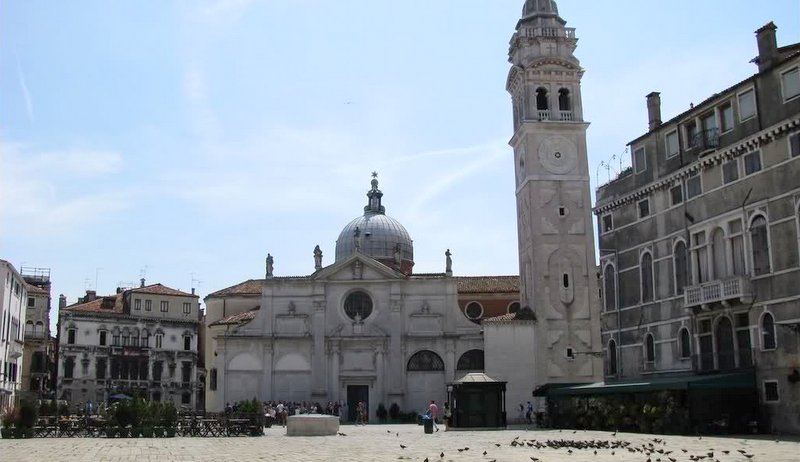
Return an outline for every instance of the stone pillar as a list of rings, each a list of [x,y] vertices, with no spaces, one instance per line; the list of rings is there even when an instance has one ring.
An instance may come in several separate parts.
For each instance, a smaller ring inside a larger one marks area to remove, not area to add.
[[[263,372],[261,380],[261,391],[260,395],[262,400],[274,400],[273,391],[273,362],[274,350],[270,340],[267,340],[263,347]]]
[[[330,373],[329,393],[328,400],[336,400],[343,399],[340,395],[341,388],[339,383],[340,365],[340,347],[338,342],[334,341],[331,344],[329,361],[331,374]]]
[[[325,305],[324,301],[313,301],[313,307],[312,330],[312,340],[313,344],[312,355],[312,397],[323,397],[327,394],[326,385],[327,371],[326,367],[325,340]]]
[[[391,403],[386,403],[385,380],[384,373],[385,375],[385,367],[384,367],[386,352],[385,345],[382,344],[377,347],[375,354],[376,385],[375,393],[377,398],[377,402],[373,407],[377,410],[377,404],[383,402],[387,408],[387,410]]]

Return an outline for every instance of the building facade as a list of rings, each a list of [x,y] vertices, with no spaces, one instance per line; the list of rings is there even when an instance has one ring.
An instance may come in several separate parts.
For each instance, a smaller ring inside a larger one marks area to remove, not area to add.
[[[0,314],[0,409],[14,405],[18,397],[18,393],[21,387],[21,372],[23,368],[23,358],[24,332],[22,327],[25,323],[26,310],[25,305],[27,301],[28,293],[27,285],[21,274],[8,261],[0,260]]]
[[[21,273],[27,285],[26,313],[24,335],[23,365],[21,375],[21,389],[24,395],[34,399],[51,398],[54,358],[53,342],[50,337],[50,321],[51,293],[50,270],[45,268],[31,268],[21,267]]]
[[[723,398],[718,407],[708,400],[706,408],[716,408],[707,417],[734,426],[742,417],[759,421],[763,430],[800,433],[800,284],[800,44],[778,48],[774,23],[757,30],[758,73],[718,93],[662,124],[659,93],[648,94],[649,131],[629,143],[633,167],[597,190],[596,214],[598,222],[603,292],[603,338],[606,382],[682,377],[689,381],[716,374],[741,379],[748,388],[734,393],[723,383],[715,393]],[[730,412],[733,401],[754,400],[754,416],[742,416],[743,412]]]
[[[599,308],[586,139],[588,124],[583,119],[580,82],[584,71],[574,54],[577,44],[575,29],[566,27],[566,22],[559,15],[556,2],[551,0],[527,0],[510,44],[509,59],[511,66],[506,87],[512,98],[514,133],[510,143],[514,151],[522,307],[530,307],[535,316],[535,365],[534,386],[556,383],[592,382],[602,376]]]
[[[347,415],[352,421],[357,401],[365,401],[372,417],[380,404],[387,408],[396,403],[403,411],[423,411],[431,398],[441,402],[446,398],[446,385],[469,372],[484,371],[483,337],[479,323],[483,318],[518,310],[519,283],[517,276],[454,278],[449,250],[444,256],[444,273],[414,274],[413,241],[401,223],[386,215],[377,179],[373,179],[364,213],[345,226],[336,243],[335,262],[323,267],[321,249],[314,250],[314,272],[308,276],[280,277],[273,274],[273,257],[267,256],[266,278],[246,281],[206,296],[206,354],[209,370],[207,386],[207,410],[222,410],[225,404],[247,399],[324,402],[337,401],[347,403]]]
[[[158,284],[145,285],[143,279],[140,287],[126,290],[118,289],[115,295],[98,297],[94,291],[87,291],[86,297],[60,310],[59,317],[60,340],[59,347],[58,396],[78,406],[90,400],[94,403],[107,402],[113,395],[141,396],[154,401],[172,401],[180,408],[187,410],[203,409],[203,395],[204,370],[198,366],[199,330],[200,323],[198,296]]]

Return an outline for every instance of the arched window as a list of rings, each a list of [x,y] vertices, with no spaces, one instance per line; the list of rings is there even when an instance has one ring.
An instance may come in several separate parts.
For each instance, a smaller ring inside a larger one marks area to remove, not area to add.
[[[776,334],[775,330],[774,317],[769,313],[765,313],[762,318],[761,326],[762,336],[762,350],[771,350],[776,348]]]
[[[611,264],[607,264],[604,270],[604,279],[603,283],[604,291],[604,306],[606,311],[617,310],[616,301],[616,274],[614,266]]]
[[[407,371],[444,371],[444,363],[440,356],[434,352],[427,350],[423,350],[414,354],[409,360],[407,364]]]
[[[559,111],[571,111],[570,96],[569,90],[565,88],[561,88],[558,93],[559,93]]]
[[[360,321],[369,317],[372,312],[373,306],[373,302],[369,295],[362,291],[356,291],[349,294],[346,298],[344,304],[344,309],[347,316],[356,321]]]
[[[484,313],[483,307],[477,302],[472,301],[468,304],[465,309],[465,314],[467,318],[474,322],[478,322],[480,320]]]
[[[641,258],[640,270],[641,284],[641,298],[642,302],[646,302],[653,301],[654,296],[653,285],[654,284],[653,277],[653,263],[651,254],[649,252],[645,252]]]
[[[688,329],[684,327],[680,329],[679,334],[679,351],[681,359],[686,359],[691,357],[691,339],[690,334]]]
[[[651,363],[655,361],[655,349],[654,336],[650,333],[645,334],[645,361]]]
[[[687,275],[688,273],[688,262],[686,244],[682,241],[678,241],[674,247],[673,258],[676,294],[683,294],[688,281]]]
[[[753,262],[753,267],[755,275],[762,275],[770,272],[770,257],[768,239],[768,228],[766,219],[760,215],[752,220],[750,229],[751,233],[751,238]]]
[[[542,111],[547,111],[549,108],[548,97],[548,93],[546,89],[541,87],[536,90],[536,102],[537,110]]]
[[[35,332],[34,329],[34,325],[32,321],[26,321],[25,328],[25,333],[28,334],[32,334]]]
[[[728,276],[727,263],[727,255],[724,231],[718,227],[711,232],[712,258],[715,279],[722,279]]]
[[[608,361],[608,375],[612,375],[612,376],[617,374],[617,347],[615,339],[610,339],[608,345],[608,349],[607,353]]]
[[[466,352],[459,358],[456,369],[460,371],[484,371],[484,354],[483,350],[474,349]]]

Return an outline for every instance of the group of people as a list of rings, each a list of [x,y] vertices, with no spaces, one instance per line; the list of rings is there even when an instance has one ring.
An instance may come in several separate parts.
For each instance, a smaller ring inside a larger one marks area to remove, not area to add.
[[[265,417],[283,426],[286,426],[288,416],[292,415],[307,414],[322,414],[331,415],[339,417],[346,414],[347,403],[343,401],[330,401],[324,406],[318,402],[314,403],[310,402],[284,401],[280,401],[269,401],[263,402],[263,406]],[[232,407],[229,402],[225,408],[226,415],[237,412],[235,403]]]
[[[425,414],[426,417],[431,419],[435,431],[439,432],[438,420],[439,410],[438,406],[435,401],[436,400],[431,400],[428,406],[428,408]],[[443,412],[443,421],[445,425],[445,429],[451,425],[451,421],[452,415],[450,407],[448,402],[445,402]]]

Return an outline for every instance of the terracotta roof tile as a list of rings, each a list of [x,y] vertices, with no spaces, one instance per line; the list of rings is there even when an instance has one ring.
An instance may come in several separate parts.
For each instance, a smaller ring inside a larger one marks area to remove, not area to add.
[[[487,323],[485,322],[496,323],[506,322],[521,321],[536,321],[536,316],[534,312],[528,308],[523,308],[516,312],[506,314],[499,316],[491,317],[482,319],[481,323]]]
[[[216,326],[230,325],[234,325],[239,326],[251,322],[256,316],[260,309],[260,305],[250,310],[240,313],[235,314],[221,319],[210,324],[209,327]]]
[[[48,295],[49,291],[40,287],[34,285],[26,282],[26,289],[29,294],[37,294]]]
[[[136,293],[140,293],[160,295],[176,296],[180,296],[199,297],[193,294],[180,291],[163,285],[159,283],[158,284],[148,285],[148,286],[130,289],[129,292]]]
[[[251,279],[240,283],[220,290],[207,295],[206,298],[222,297],[232,295],[261,295],[262,291],[262,287],[266,279]]]
[[[122,298],[122,294],[117,294],[111,296],[99,297],[91,301],[83,303],[78,303],[65,307],[63,311],[76,312],[90,312],[123,314]],[[113,308],[106,308],[109,306],[113,306]],[[106,303],[105,308],[104,307],[104,302]]]
[[[512,293],[519,292],[520,288],[520,283],[519,276],[481,276],[477,277],[455,277],[457,284],[459,294],[474,293]]]

